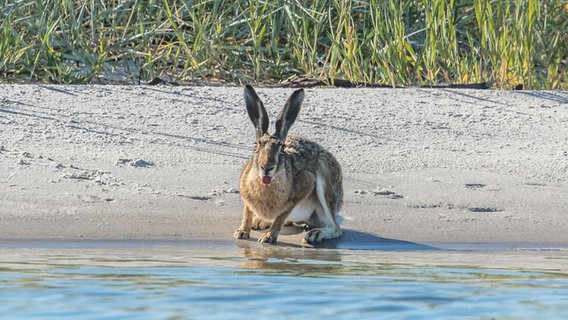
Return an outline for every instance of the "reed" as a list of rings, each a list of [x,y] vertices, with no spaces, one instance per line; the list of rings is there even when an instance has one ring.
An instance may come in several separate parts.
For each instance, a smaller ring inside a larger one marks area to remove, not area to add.
[[[451,83],[457,84],[496,80],[498,88],[510,88],[520,83],[531,89],[568,89],[568,4],[558,0],[367,0],[317,0],[309,1],[287,0],[194,0],[173,1],[163,0],[2,0],[0,4],[0,82],[90,83],[137,83],[159,77],[174,81],[200,83],[273,83],[301,77],[334,78],[399,86]]]

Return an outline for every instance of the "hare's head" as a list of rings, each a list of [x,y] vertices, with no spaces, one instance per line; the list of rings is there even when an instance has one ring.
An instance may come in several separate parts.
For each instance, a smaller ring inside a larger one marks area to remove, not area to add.
[[[304,96],[303,89],[296,90],[289,98],[280,113],[275,123],[275,134],[268,134],[269,118],[263,104],[253,88],[248,84],[244,90],[245,101],[248,114],[251,121],[256,129],[256,141],[255,154],[253,160],[253,164],[259,173],[261,180],[263,184],[270,184],[275,175],[282,169],[282,163],[280,159],[289,128],[295,120],[298,115]]]

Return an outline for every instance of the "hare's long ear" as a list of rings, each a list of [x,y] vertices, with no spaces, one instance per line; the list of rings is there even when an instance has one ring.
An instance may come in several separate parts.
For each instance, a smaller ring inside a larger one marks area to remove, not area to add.
[[[304,92],[302,88],[293,92],[282,109],[276,121],[275,126],[276,131],[275,134],[280,140],[285,140],[289,129],[296,119],[299,113],[304,97]]]
[[[244,95],[247,112],[251,121],[255,127],[257,131],[257,138],[259,138],[267,132],[269,124],[269,120],[268,115],[264,106],[262,102],[252,86],[246,84],[244,91]]]

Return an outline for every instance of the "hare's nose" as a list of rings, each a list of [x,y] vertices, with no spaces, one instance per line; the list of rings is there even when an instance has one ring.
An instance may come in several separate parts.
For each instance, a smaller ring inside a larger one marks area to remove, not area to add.
[[[265,173],[267,173],[273,170],[274,167],[269,167],[267,168],[263,166],[261,166],[262,171]]]

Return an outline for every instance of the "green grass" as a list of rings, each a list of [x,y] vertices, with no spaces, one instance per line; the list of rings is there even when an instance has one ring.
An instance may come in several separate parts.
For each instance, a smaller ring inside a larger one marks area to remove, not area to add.
[[[83,83],[136,83],[159,77],[181,82],[274,83],[302,77],[342,79],[402,86],[447,83],[459,84],[496,80],[498,88],[510,88],[519,83],[530,89],[568,89],[568,1],[555,0],[403,0],[346,0],[254,0],[248,1],[198,0],[194,1],[140,0],[107,1],[99,0],[0,0],[0,82]]]

